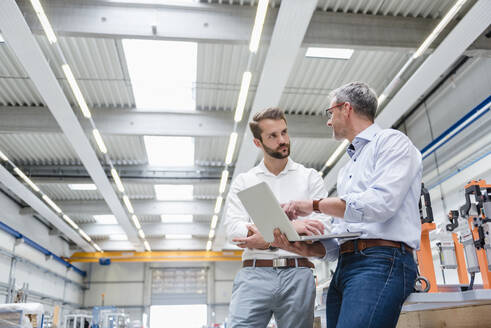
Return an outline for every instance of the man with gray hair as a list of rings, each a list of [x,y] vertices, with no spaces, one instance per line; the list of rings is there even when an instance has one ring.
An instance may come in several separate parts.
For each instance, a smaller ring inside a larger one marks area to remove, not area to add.
[[[322,241],[310,245],[303,242],[290,243],[280,231],[275,231],[275,246],[305,256],[323,256],[327,260],[338,260],[337,267],[330,284],[326,301],[327,327],[396,327],[403,303],[413,289],[417,271],[412,252],[419,248],[421,229],[418,206],[421,189],[422,165],[421,155],[406,135],[394,129],[381,129],[374,121],[378,105],[376,93],[364,83],[352,82],[333,91],[331,105],[326,111],[328,118],[327,125],[332,128],[336,140],[348,139],[350,144],[347,150],[350,160],[340,171],[337,180],[338,197],[294,201],[283,206],[290,219],[316,212],[334,216],[333,233],[350,232],[362,233],[358,239],[346,241]]]

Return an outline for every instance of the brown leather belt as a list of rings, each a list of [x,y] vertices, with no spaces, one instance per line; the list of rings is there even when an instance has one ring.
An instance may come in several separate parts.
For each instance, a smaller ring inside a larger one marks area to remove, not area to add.
[[[380,239],[357,239],[357,248],[359,252],[367,248],[379,246],[384,246],[388,247],[401,248],[401,245],[404,245],[405,250],[409,252],[413,252],[413,249],[404,243]],[[344,243],[340,246],[340,254],[350,253],[355,251],[355,240],[351,240]]]
[[[279,258],[271,260],[264,260],[260,259],[253,261],[255,260],[247,260],[243,261],[243,267],[253,267],[251,266],[260,267],[267,267],[282,268],[303,267],[314,268],[314,264],[310,262],[307,258]]]

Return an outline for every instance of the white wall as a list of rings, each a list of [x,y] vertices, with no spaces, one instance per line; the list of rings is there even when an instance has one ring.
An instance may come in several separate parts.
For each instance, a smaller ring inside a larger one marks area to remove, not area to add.
[[[4,251],[19,257],[12,272],[16,288],[21,288],[25,282],[29,284],[29,289],[34,295],[28,299],[39,301],[40,294],[69,303],[82,304],[83,291],[79,287],[51,274],[45,270],[48,270],[77,283],[83,284],[83,277],[72,270],[68,272],[66,267],[57,261],[45,258],[44,254],[23,243],[17,244],[15,238],[2,230],[0,234],[0,248]],[[57,236],[49,234],[49,229],[30,215],[20,215],[18,205],[0,192],[0,221],[36,242],[58,256],[70,256],[68,243]],[[12,262],[10,256],[0,255],[0,284],[3,295],[0,296],[0,303],[6,302],[5,291],[5,285],[9,283],[9,274]],[[47,298],[41,302],[48,304],[53,304],[53,300]],[[21,261],[22,257],[36,264],[34,265]],[[83,265],[76,265],[83,270]]]

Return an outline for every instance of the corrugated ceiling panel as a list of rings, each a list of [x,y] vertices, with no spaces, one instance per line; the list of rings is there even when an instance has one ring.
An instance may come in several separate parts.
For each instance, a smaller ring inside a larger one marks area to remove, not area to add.
[[[309,58],[304,56],[306,49],[301,49],[280,102],[280,107],[284,108],[286,112],[298,114],[320,114],[323,108],[328,105],[328,96],[333,89],[352,81],[362,81],[368,83],[379,95],[407,60],[408,53],[402,52],[355,50],[351,59],[347,60],[341,60],[321,58]]]
[[[220,137],[195,137],[195,161],[197,165],[221,165],[224,163],[228,144],[228,138]],[[240,145],[240,141],[236,144]]]
[[[60,133],[24,133],[22,134],[0,134],[0,149],[13,161],[22,165],[79,165],[80,161],[66,137]]]
[[[113,162],[113,164],[124,165],[142,165],[147,163],[146,151],[144,146],[143,137],[137,136],[104,135],[102,136],[107,148],[109,156]],[[93,143],[94,149],[98,149],[91,135],[91,139]]]
[[[153,185],[149,184],[140,184],[128,183],[124,183],[124,188],[125,186],[126,191],[131,199],[155,199],[155,194],[154,190]]]
[[[198,43],[198,63],[196,101],[197,106],[197,110],[213,110],[228,111],[235,110],[237,100],[240,88],[242,76],[247,67],[248,60],[250,52],[247,45],[214,43]],[[259,80],[259,76],[262,69],[267,51],[267,47],[261,47],[257,55],[253,57],[251,69],[252,75],[251,85],[247,103],[246,104],[246,110],[251,107],[254,92]]]
[[[319,170],[325,163],[330,155],[337,147],[341,143],[335,140],[327,138],[323,139],[295,138],[291,138],[291,158],[295,161],[302,164],[306,167],[313,168]]]
[[[193,193],[195,198],[198,199],[215,199],[218,197],[219,191],[219,185],[218,183],[216,184],[199,184],[194,186],[194,190]]]

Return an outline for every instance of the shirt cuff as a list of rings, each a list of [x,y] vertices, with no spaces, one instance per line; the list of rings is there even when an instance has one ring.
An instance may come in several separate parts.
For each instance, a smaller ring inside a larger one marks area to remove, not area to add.
[[[346,208],[344,214],[344,218],[345,222],[358,223],[363,221],[363,214],[362,207],[359,201],[357,201],[356,196],[353,194],[347,194],[340,197],[340,199],[344,200],[346,203]]]
[[[326,252],[324,257],[321,259],[324,261],[330,261],[332,262],[337,260],[339,255],[339,244],[337,238],[332,238],[334,239],[329,239],[321,240],[321,242],[324,247]]]

